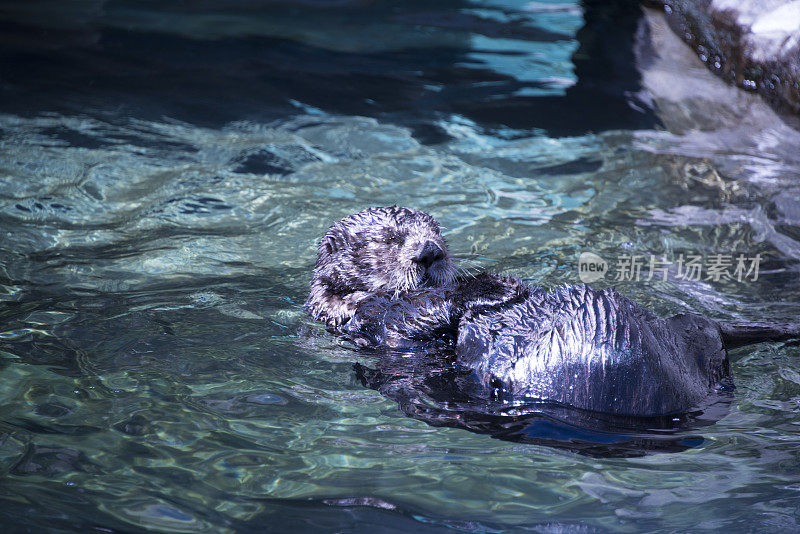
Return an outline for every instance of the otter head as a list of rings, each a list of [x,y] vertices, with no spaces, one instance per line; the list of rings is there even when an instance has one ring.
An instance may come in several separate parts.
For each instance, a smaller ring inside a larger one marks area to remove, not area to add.
[[[321,240],[309,297],[306,305],[312,316],[331,325],[343,325],[354,313],[359,301],[377,292],[404,292],[420,287],[441,287],[452,283],[455,271],[438,223],[427,213],[407,208],[393,206],[370,208],[344,218],[332,226]]]

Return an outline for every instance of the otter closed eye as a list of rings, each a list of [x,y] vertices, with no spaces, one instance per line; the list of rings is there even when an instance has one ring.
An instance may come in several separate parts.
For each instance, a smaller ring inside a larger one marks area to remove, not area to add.
[[[384,239],[386,244],[400,246],[404,244],[405,240],[404,236],[397,233],[388,232]]]
[[[391,347],[435,347],[444,358],[451,354],[459,365],[472,371],[489,396],[552,402],[584,410],[628,416],[657,416],[686,413],[704,402],[730,375],[726,349],[764,340],[779,340],[800,337],[798,327],[766,324],[729,324],[686,313],[664,320],[612,290],[596,290],[586,286],[566,286],[549,290],[527,285],[516,279],[487,273],[459,279],[437,222],[427,213],[397,206],[372,208],[346,217],[332,226],[321,241],[307,305],[310,314],[360,346]],[[405,234],[403,244],[386,237]]]

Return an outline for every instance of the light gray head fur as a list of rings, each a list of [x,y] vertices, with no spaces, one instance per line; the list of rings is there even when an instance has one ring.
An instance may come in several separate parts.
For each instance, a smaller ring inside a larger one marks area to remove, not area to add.
[[[426,213],[408,208],[394,206],[390,207],[375,207],[347,216],[332,226],[319,243],[317,259],[309,297],[305,305],[313,317],[334,326],[342,325],[351,317],[360,301],[377,292],[398,293],[422,287],[443,287],[453,282],[455,270],[438,223]]]

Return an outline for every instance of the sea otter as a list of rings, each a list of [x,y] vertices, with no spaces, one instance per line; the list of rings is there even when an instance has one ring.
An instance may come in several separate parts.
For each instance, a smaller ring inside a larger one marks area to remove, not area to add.
[[[321,241],[306,308],[311,315],[358,346],[432,350],[459,366],[470,370],[489,397],[555,403],[562,406],[618,416],[655,417],[685,413],[696,408],[716,389],[730,385],[730,368],[726,349],[754,342],[798,337],[797,327],[762,324],[735,325],[692,314],[680,314],[664,320],[611,289],[597,290],[584,285],[546,289],[530,286],[514,278],[487,273],[459,277],[437,222],[429,214],[406,207],[373,207],[347,217],[332,225]]]

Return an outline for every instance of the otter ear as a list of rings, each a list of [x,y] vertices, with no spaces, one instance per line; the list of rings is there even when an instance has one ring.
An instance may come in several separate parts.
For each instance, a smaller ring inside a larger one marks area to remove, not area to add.
[[[323,245],[328,254],[332,254],[338,251],[338,247],[335,240],[332,236],[326,235],[324,239]]]

